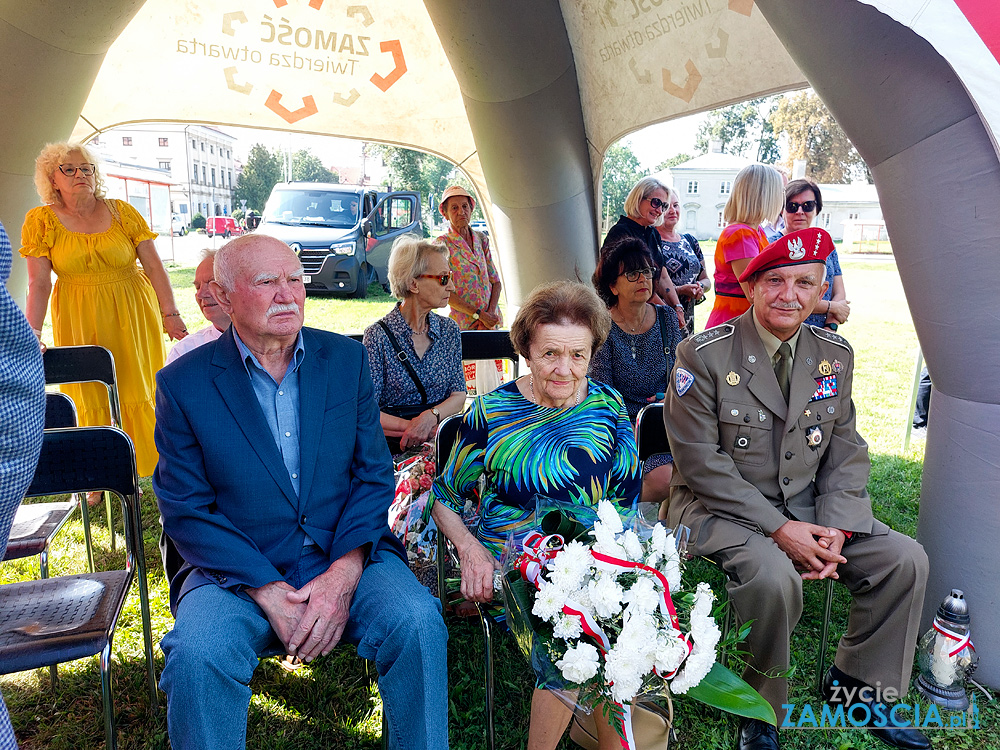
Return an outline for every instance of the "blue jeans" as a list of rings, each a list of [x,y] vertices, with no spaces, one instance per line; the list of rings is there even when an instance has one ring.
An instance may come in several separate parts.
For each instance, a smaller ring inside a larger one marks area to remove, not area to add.
[[[245,748],[247,716],[251,694],[249,682],[261,656],[282,652],[282,647],[263,612],[252,600],[211,584],[190,591],[179,603],[175,627],[160,642],[166,661],[159,685],[168,696],[168,728],[171,745],[175,750]],[[389,747],[395,750],[435,750],[448,747],[446,643],[447,633],[437,602],[396,555],[384,554],[382,561],[366,566],[352,601],[349,618],[342,640],[356,645],[359,656],[375,662],[389,730]],[[298,565],[286,579],[298,589],[329,566],[314,545],[305,549]]]

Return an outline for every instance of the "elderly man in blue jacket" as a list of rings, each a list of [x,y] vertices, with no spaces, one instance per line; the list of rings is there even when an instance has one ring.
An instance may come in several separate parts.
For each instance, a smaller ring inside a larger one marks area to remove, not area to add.
[[[166,533],[185,562],[169,584],[176,624],[161,644],[167,659],[160,683],[168,697],[168,730],[174,750],[244,748],[251,677],[261,655],[286,652],[308,662],[331,651],[341,640],[356,644],[359,655],[376,662],[389,725],[390,747],[417,750],[447,748],[446,631],[434,600],[405,565],[403,549],[387,527],[387,509],[393,494],[391,461],[381,430],[364,346],[336,334],[303,327],[304,290],[301,264],[287,244],[256,233],[237,238],[220,249],[215,260],[215,293],[233,324],[224,335],[164,368],[157,377],[156,442],[161,455],[153,480]]]

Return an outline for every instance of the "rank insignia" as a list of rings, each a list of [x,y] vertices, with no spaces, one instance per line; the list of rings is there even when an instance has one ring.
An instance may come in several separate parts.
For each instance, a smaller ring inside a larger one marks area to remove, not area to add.
[[[735,386],[739,384],[740,380],[740,376],[734,371],[730,371],[726,377],[726,382],[731,386]]]
[[[837,375],[830,375],[825,377],[816,379],[817,389],[812,396],[810,401],[816,401],[837,396]]]
[[[675,372],[675,389],[678,396],[683,396],[695,382],[695,376],[689,371],[682,367],[678,367]]]
[[[818,367],[819,373],[824,376],[828,376],[832,374],[833,371],[831,365],[828,361],[824,359],[820,363]]]
[[[820,446],[823,440],[824,436],[822,429],[819,425],[815,425],[806,430],[806,442],[809,447],[815,450]]]

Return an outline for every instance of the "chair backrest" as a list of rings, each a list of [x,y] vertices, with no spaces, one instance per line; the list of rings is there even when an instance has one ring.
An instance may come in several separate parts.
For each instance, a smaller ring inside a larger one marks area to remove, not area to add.
[[[502,359],[511,360],[514,376],[517,377],[519,368],[519,359],[509,335],[509,330],[505,329],[495,330],[474,330],[461,332],[463,360],[479,360]]]
[[[111,491],[121,498],[124,515],[128,556],[127,569],[131,569],[134,554],[143,554],[137,536],[139,525],[138,480],[134,447],[128,435],[116,427],[104,426],[92,426],[45,430],[37,468],[25,497],[31,497],[94,491]]]
[[[43,357],[46,385],[57,385],[75,383],[98,382],[107,386],[112,421],[115,426],[121,426],[120,409],[113,354],[107,349],[96,345],[79,346],[51,347],[44,352]]]
[[[640,463],[655,454],[671,452],[664,420],[664,406],[661,402],[644,406],[638,414],[636,422],[636,435]]]
[[[44,427],[47,429],[73,427],[77,426],[77,416],[75,404],[68,395],[58,392],[46,392],[46,406]]]
[[[348,334],[343,334],[348,337],[360,343],[364,342],[363,341],[363,333],[352,333]]]
[[[441,471],[442,466],[446,463],[448,459],[457,436],[458,430],[462,420],[462,414],[456,414],[448,417],[442,421],[438,428],[435,438],[435,461],[437,472]]]

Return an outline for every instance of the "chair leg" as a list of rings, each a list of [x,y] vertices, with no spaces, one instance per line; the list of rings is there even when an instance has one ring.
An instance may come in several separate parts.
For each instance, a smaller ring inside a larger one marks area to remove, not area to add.
[[[135,553],[135,563],[138,582],[143,632],[148,685],[150,696],[152,716],[156,716],[159,711],[159,706],[151,630],[151,620],[147,576],[147,569],[142,535],[139,517],[134,517],[132,529],[126,529],[126,533],[132,536]]]
[[[486,742],[487,750],[494,750],[495,742],[494,711],[494,684],[493,661],[492,626],[489,618],[484,611],[482,605],[479,605],[479,612],[484,634],[484,670],[486,717]]]
[[[116,535],[115,526],[112,513],[112,508],[111,493],[107,492],[103,493],[103,497],[104,495],[108,527],[110,538],[111,550],[112,552],[116,551]]]
[[[115,714],[112,691],[111,660],[111,653],[112,645],[110,639],[100,654],[101,687],[104,706],[104,712],[106,735],[106,746],[108,750],[117,750],[117,745],[115,725]]]
[[[817,683],[817,692],[822,695],[822,687],[825,674],[825,663],[829,637],[830,621],[834,591],[833,580],[828,578],[825,583],[826,588],[821,633],[820,647],[818,656]]]
[[[88,566],[88,570],[91,574],[95,572],[95,563],[92,540],[89,511],[89,505],[85,494],[81,497],[77,496],[77,501],[80,507],[84,534]]]
[[[388,729],[387,716],[385,711],[384,702],[383,704],[382,713],[381,746],[382,750],[388,750],[389,731]]]

